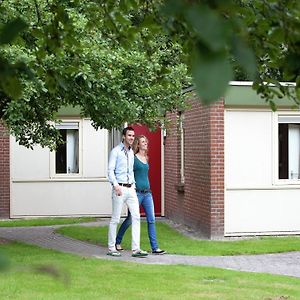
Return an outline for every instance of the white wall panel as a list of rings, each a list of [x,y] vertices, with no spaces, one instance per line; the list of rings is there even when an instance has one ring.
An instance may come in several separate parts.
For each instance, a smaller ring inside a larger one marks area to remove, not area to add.
[[[14,179],[19,179],[26,180],[35,178],[44,179],[49,178],[49,158],[50,152],[48,148],[43,148],[39,146],[35,146],[33,150],[21,146],[16,142],[14,137],[11,137],[10,141],[11,159],[11,177]]]
[[[71,176],[64,174],[54,174],[55,156],[49,150],[36,146],[33,151],[18,145],[12,136],[11,144],[11,217],[34,216],[55,216],[88,215],[96,215],[109,216],[111,213],[111,187],[106,178],[107,170],[108,151],[107,138],[107,130],[100,130],[96,131],[91,125],[91,120],[83,119],[81,123],[80,142],[80,162],[81,170],[80,174]]]
[[[225,111],[225,186],[229,188],[246,187],[263,187],[272,185],[272,112],[264,111],[229,111]]]
[[[109,216],[111,213],[111,185],[107,182],[47,182],[35,182],[27,183],[21,182],[13,183],[12,206],[11,217],[19,217],[26,216],[30,217],[35,216],[60,216],[83,215],[96,215]]]
[[[225,234],[230,235],[253,233],[256,234],[281,233],[285,233],[300,232],[300,220],[299,216],[300,206],[300,189],[289,189],[254,190],[234,190],[226,191],[225,198]]]
[[[82,155],[83,163],[82,161],[83,167],[83,177],[106,177],[107,175],[108,148],[107,141],[107,137],[108,131],[103,129],[96,131],[92,126],[90,120],[83,120],[83,151]]]

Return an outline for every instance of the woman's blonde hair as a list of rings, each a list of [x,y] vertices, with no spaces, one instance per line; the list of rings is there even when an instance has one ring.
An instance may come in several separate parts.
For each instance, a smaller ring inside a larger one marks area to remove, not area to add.
[[[139,135],[135,137],[132,147],[135,155],[136,154],[139,152],[139,143],[142,138],[144,138],[147,142],[148,144],[149,142],[149,141],[147,137],[143,135]],[[146,151],[146,156],[148,160],[148,154],[147,156],[148,151]]]

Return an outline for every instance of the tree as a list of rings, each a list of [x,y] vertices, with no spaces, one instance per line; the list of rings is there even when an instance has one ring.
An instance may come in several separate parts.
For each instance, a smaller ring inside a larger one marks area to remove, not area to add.
[[[246,78],[254,81],[253,87],[275,108],[272,98],[286,95],[292,98],[298,106],[300,104],[300,2],[295,0],[278,1],[274,0],[267,1],[261,0],[177,0],[157,1],[146,1],[147,7],[144,17],[138,26],[145,26],[155,31],[159,28],[183,46],[185,61],[191,70],[196,88],[203,102],[209,103],[224,95],[229,81],[237,76],[236,67],[243,69]],[[126,35],[126,30],[128,26],[119,21],[121,14],[125,19],[129,11],[145,1],[119,1],[128,4],[121,7],[113,5],[114,1],[106,1],[105,8],[110,14],[119,16],[110,20],[122,35]],[[280,81],[296,82],[295,88],[280,84]],[[136,28],[136,24],[130,23]]]
[[[91,117],[95,128],[110,128],[122,126],[126,121],[133,123],[141,121],[151,126],[161,121],[167,111],[177,108],[183,104],[181,93],[182,86],[188,79],[186,65],[180,61],[181,47],[162,34],[150,34],[145,28],[125,47],[120,45],[112,31],[106,28],[101,20],[104,19],[102,11],[98,11],[95,3],[88,1],[50,2],[41,0],[32,5],[32,1],[5,1],[2,5],[7,21],[16,16],[24,19],[26,24],[31,24],[15,41],[2,48],[1,55],[13,70],[2,84],[1,102],[2,112],[1,116],[16,137],[20,144],[30,147],[37,144],[54,148],[59,137],[53,125],[48,122],[57,120],[56,113],[60,107],[70,105],[80,107],[83,115]]]
[[[198,93],[205,104],[224,96],[229,80],[234,78],[236,68],[242,69],[245,77],[254,81],[253,87],[275,108],[272,98],[287,95],[299,105],[300,65],[300,2],[293,0],[276,1],[252,0],[150,0],[146,1],[132,0],[93,0],[89,1],[67,0],[48,0],[23,1],[7,0],[0,3],[2,25],[0,62],[5,68],[1,72],[0,105],[2,117],[21,143],[27,146],[37,143],[49,146],[57,138],[55,130],[46,121],[56,119],[55,111],[63,105],[79,105],[85,115],[91,116],[95,126],[108,128],[119,125],[126,120],[132,122],[143,120],[150,124],[157,123],[167,110],[172,110],[184,104],[179,91],[188,80],[186,66],[192,75]],[[291,81],[297,83],[294,88],[281,85],[279,81]],[[11,39],[21,32],[13,43]]]

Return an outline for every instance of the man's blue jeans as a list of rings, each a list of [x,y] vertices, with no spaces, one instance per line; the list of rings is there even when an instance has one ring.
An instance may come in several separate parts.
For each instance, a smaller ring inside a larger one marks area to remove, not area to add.
[[[158,245],[156,235],[155,219],[154,206],[152,194],[151,192],[143,193],[137,192],[137,196],[139,201],[139,203],[143,208],[145,212],[147,221],[148,229],[148,234],[150,242],[151,247],[152,251],[158,249]],[[118,233],[116,239],[116,244],[121,244],[121,242],[126,231],[131,224],[132,223],[131,216],[130,212],[128,210],[128,215],[127,217],[123,222],[118,231]]]

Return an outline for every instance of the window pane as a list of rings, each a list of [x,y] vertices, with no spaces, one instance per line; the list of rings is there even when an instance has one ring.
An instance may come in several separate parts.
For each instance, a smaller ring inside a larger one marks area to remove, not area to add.
[[[289,179],[298,179],[300,178],[299,173],[299,168],[300,140],[300,124],[289,124]]]
[[[78,173],[79,171],[78,156],[79,152],[78,135],[78,130],[72,129],[68,130],[67,131],[67,173]]]
[[[56,151],[56,173],[66,173],[67,168],[66,151],[66,130],[59,130],[63,141],[64,141],[63,143],[59,145]]]
[[[121,129],[114,128],[109,131],[108,140],[108,152],[109,154],[111,150],[121,142],[122,138],[122,133]]]
[[[290,123],[281,123],[278,130],[279,134],[279,179],[292,179],[296,180],[300,178],[300,124]]]
[[[59,129],[60,133],[64,142],[64,143],[59,146],[56,152],[56,174],[75,174],[79,173],[79,133],[78,129]]]

